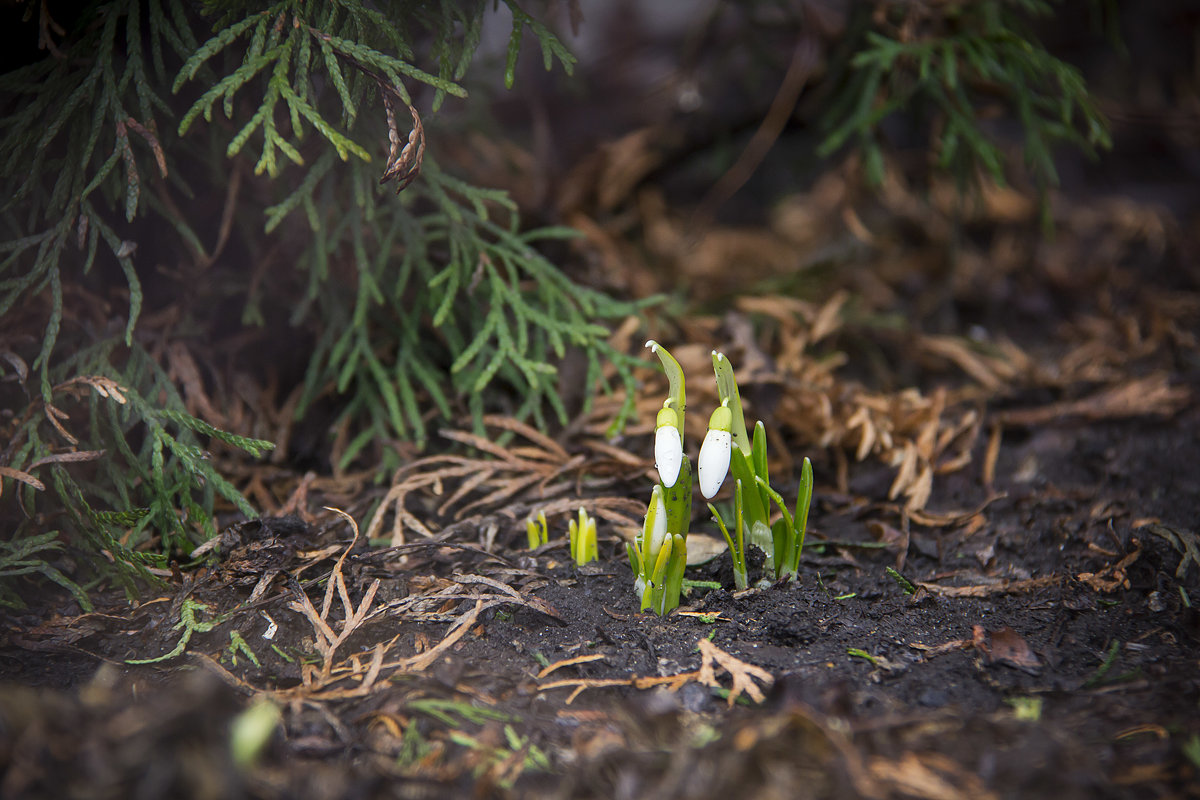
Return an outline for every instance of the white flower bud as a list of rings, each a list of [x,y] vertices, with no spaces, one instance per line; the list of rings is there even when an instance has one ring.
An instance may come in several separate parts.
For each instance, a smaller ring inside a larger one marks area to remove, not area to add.
[[[702,494],[707,499],[711,499],[719,490],[728,472],[731,458],[732,434],[732,413],[728,407],[728,400],[724,400],[714,411],[710,418],[708,432],[702,445],[698,461],[698,478]]]
[[[678,479],[682,464],[683,454],[681,438],[678,429],[672,425],[658,427],[655,434],[655,463],[662,485],[668,487],[674,486]]]
[[[646,572],[652,571],[653,566],[667,534],[667,512],[660,487],[655,486],[652,495],[652,507],[647,515],[646,524],[644,525],[643,536],[649,537],[647,551],[649,565]]]
[[[698,458],[698,479],[701,492],[706,499],[710,499],[719,491],[729,470],[731,456],[732,438],[730,431],[711,428],[706,435]]]

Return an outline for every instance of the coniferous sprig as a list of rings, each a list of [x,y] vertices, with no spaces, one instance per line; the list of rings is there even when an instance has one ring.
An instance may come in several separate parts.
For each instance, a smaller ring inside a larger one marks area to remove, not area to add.
[[[990,0],[981,3],[953,4],[933,9],[894,2],[882,16],[861,8],[843,45],[844,58],[833,66],[837,89],[823,121],[829,132],[819,151],[826,156],[852,140],[862,152],[866,178],[877,185],[883,178],[883,155],[879,135],[884,120],[898,112],[930,114],[931,147],[938,167],[952,173],[963,190],[985,174],[998,183],[1005,183],[1005,158],[1000,145],[981,120],[984,105],[1001,99],[1021,123],[1025,163],[1035,183],[1043,190],[1059,183],[1050,149],[1058,143],[1071,144],[1089,154],[1112,145],[1106,123],[1089,94],[1080,71],[1050,54],[1027,29],[1024,18],[1050,14],[1050,4],[1036,0]]]
[[[484,414],[483,392],[497,385],[514,400],[508,411],[543,423],[547,405],[561,422],[566,420],[555,362],[568,357],[568,348],[586,358],[588,386],[603,386],[603,365],[616,362],[620,380],[630,386],[632,360],[607,344],[608,329],[597,321],[616,320],[635,312],[641,305],[621,302],[573,283],[533,247],[539,240],[576,235],[566,228],[519,232],[515,205],[504,193],[472,186],[445,174],[434,160],[427,160],[423,177],[404,194],[413,203],[428,202],[438,211],[413,217],[408,206],[395,204],[366,173],[355,179],[364,189],[364,206],[319,213],[317,202],[288,198],[286,207],[310,209],[317,244],[303,256],[309,273],[319,273],[340,259],[352,260],[357,278],[356,288],[312,284],[316,315],[329,322],[311,357],[301,411],[330,388],[349,400],[340,417],[343,422],[357,421],[357,432],[341,455],[343,467],[369,443],[402,436],[425,442],[427,423],[424,415],[431,402],[443,417],[450,417],[454,398],[465,397],[477,423]],[[366,167],[351,164],[351,173],[358,176]]]
[[[463,398],[478,420],[486,407],[542,420],[547,408],[565,419],[555,361],[584,357],[588,393],[614,375],[632,389],[633,359],[608,345],[606,323],[636,309],[575,285],[535,250],[540,239],[567,236],[566,230],[520,231],[514,204],[502,193],[468,185],[441,171],[430,156],[425,174],[398,200],[379,185],[379,168],[366,163],[395,147],[398,101],[410,104],[415,135],[421,125],[408,90],[430,86],[435,111],[447,96],[464,96],[461,84],[481,37],[486,1],[271,3],[105,0],[56,44],[56,55],[0,77],[0,320],[7,330],[43,313],[43,336],[25,356],[34,397],[15,411],[0,464],[30,515],[59,508],[66,512],[56,540],[31,539],[0,559],[21,571],[31,559],[56,557],[56,542],[130,590],[171,553],[184,553],[215,530],[214,507],[222,499],[245,514],[253,511],[201,450],[205,437],[258,455],[267,443],[231,436],[188,414],[178,394],[136,333],[142,306],[170,297],[170,280],[196,281],[198,292],[175,303],[181,326],[203,330],[219,317],[209,300],[244,297],[243,322],[261,324],[263,299],[293,307],[292,322],[319,332],[306,377],[306,402],[330,390],[342,392],[338,429],[352,435],[340,454],[345,465],[368,444],[404,436],[423,441],[431,416],[450,417]],[[308,287],[302,297],[250,275],[245,266],[278,246],[283,223],[299,210],[312,235],[285,238]],[[129,314],[116,336],[99,304],[75,288],[98,261],[121,269]],[[510,71],[524,30],[532,31],[547,62],[570,70],[573,60],[551,32],[511,1],[514,22]],[[68,422],[42,412],[63,402],[64,385],[90,376],[111,380],[124,400],[84,391]],[[203,218],[224,203],[219,230]],[[251,190],[237,188],[251,171],[261,176]],[[420,155],[398,177],[413,179]],[[29,523],[20,537],[43,535]],[[57,580],[48,560],[40,575]],[[88,452],[87,464],[64,457]]]
[[[52,387],[50,404],[34,400],[11,430],[3,476],[19,484],[23,507],[30,513],[45,505],[43,495],[51,489],[72,523],[49,540],[24,523],[10,547],[0,554],[0,577],[13,577],[35,571],[69,588],[50,565],[34,570],[24,563],[40,551],[44,560],[66,545],[99,574],[110,575],[133,593],[137,581],[151,579],[146,566],[165,566],[168,556],[186,555],[196,544],[216,534],[215,505],[219,497],[249,517],[257,514],[240,493],[217,470],[204,446],[219,442],[257,457],[273,446],[270,442],[240,436],[218,429],[186,412],[183,401],[167,375],[144,350],[134,345],[119,371],[112,365],[112,342],[78,352],[54,371],[73,375]],[[19,596],[12,588],[0,590],[0,603]],[[135,386],[160,399],[154,405]],[[11,572],[17,563],[23,571]]]
[[[129,223],[144,209],[147,199],[142,189],[149,176],[166,177],[172,168],[171,148],[164,145],[159,119],[170,119],[172,113],[158,88],[167,83],[165,52],[185,57],[196,45],[181,5],[116,0],[95,11],[96,18],[79,21],[82,33],[75,41],[62,43],[62,58],[48,58],[0,76],[0,91],[6,99],[4,114],[0,115],[0,151],[6,154],[0,165],[0,188],[5,199],[0,209],[5,241],[0,244],[0,318],[25,298],[48,292],[51,302],[41,348],[34,363],[44,401],[50,392],[48,369],[62,323],[64,267],[75,264],[86,274],[96,261],[101,238],[126,277],[131,301],[125,338],[128,343],[141,307],[141,285],[132,261],[136,247],[116,233],[110,213],[117,210]],[[171,226],[187,230],[187,222],[175,218]],[[149,41],[149,61],[142,45]]]
[[[333,86],[342,106],[342,117],[351,125],[357,117],[359,104],[354,97],[363,95],[363,78],[353,69],[378,71],[409,102],[400,75],[428,84],[443,92],[462,97],[466,92],[456,84],[417,68],[403,59],[385,54],[360,41],[332,32],[365,33],[364,19],[382,23],[376,11],[351,3],[351,11],[343,17],[333,4],[320,21],[307,18],[308,7],[304,3],[281,2],[264,11],[255,12],[219,31],[188,58],[176,77],[171,91],[179,92],[188,81],[194,79],[201,67],[225,51],[244,52],[240,65],[204,92],[192,105],[179,122],[179,135],[184,135],[199,116],[211,123],[214,105],[220,102],[226,118],[235,118],[235,95],[249,84],[258,76],[265,76],[265,91],[253,99],[259,106],[228,143],[226,156],[236,156],[257,131],[261,130],[264,145],[254,171],[276,177],[280,171],[276,150],[298,165],[305,165],[299,147],[307,123],[329,142],[343,161],[352,154],[366,162],[372,160],[367,148],[347,136],[325,117],[311,89],[314,54],[320,53],[320,64]],[[285,110],[290,123],[290,137],[278,127],[277,113]],[[380,30],[395,42],[398,36],[390,25],[382,24]]]

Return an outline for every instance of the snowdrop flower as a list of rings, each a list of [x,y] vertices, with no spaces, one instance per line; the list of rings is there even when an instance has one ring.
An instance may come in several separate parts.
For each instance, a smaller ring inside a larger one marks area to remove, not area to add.
[[[698,476],[701,492],[706,499],[711,499],[721,487],[729,470],[731,456],[732,438],[731,432],[733,418],[726,399],[715,411],[710,418],[709,429],[702,445],[698,461]]]
[[[655,463],[662,485],[666,487],[673,487],[678,479],[682,464],[683,454],[682,443],[678,425],[678,416],[672,408],[664,407],[657,415],[655,438]]]

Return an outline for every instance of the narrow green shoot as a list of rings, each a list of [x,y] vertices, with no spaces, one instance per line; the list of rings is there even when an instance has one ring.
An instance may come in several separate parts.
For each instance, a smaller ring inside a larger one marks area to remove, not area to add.
[[[1092,676],[1087,679],[1083,684],[1083,688],[1088,689],[1108,683],[1107,675],[1114,665],[1120,652],[1121,642],[1118,640],[1113,640],[1102,662]]]
[[[661,485],[654,485],[642,532],[627,547],[631,567],[635,575],[634,590],[641,600],[641,611],[650,610],[659,615],[664,615],[678,606],[686,563],[686,549],[685,536],[668,531],[668,516]]]
[[[598,559],[596,521],[587,514],[586,509],[580,506],[578,521],[572,519],[569,524],[569,540],[572,559],[577,566],[581,566]]]
[[[526,520],[526,530],[528,539],[529,549],[533,550],[548,543],[548,530],[547,521],[544,512],[539,511],[536,518],[531,517]]]
[[[847,653],[850,657],[859,658],[868,661],[874,666],[879,667],[879,660],[874,656],[864,650],[857,648],[848,648]]]

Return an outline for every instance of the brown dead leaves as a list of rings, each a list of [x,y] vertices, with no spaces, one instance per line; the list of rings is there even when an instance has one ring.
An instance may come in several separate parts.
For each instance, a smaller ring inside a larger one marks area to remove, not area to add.
[[[1159,372],[1145,377],[1123,380],[1077,400],[1060,402],[1034,408],[1005,411],[992,416],[999,424],[1018,427],[1034,427],[1072,419],[1092,422],[1105,419],[1116,419],[1137,416],[1171,416],[1186,407],[1192,395],[1186,387],[1173,385],[1165,373]]]
[[[909,645],[919,651],[928,659],[951,652],[963,650],[973,650],[979,654],[986,664],[999,663],[1034,674],[1041,670],[1042,663],[1025,639],[1007,624],[993,631],[982,625],[973,625],[971,638],[952,640],[933,646],[916,643]]]
[[[898,795],[924,798],[928,800],[997,800],[998,795],[988,790],[978,775],[943,754],[908,752],[897,759],[875,756],[868,761],[867,770],[872,780],[872,787],[887,788],[891,790],[873,796],[884,797]]]
[[[461,521],[469,515],[503,508],[511,517],[515,509],[543,510],[548,516],[576,511],[583,473],[636,474],[648,468],[650,463],[603,442],[584,441],[585,452],[572,454],[557,442],[528,425],[507,417],[485,416],[483,422],[490,429],[519,437],[515,443],[500,444],[489,438],[458,430],[442,430],[441,436],[484,453],[483,457],[445,454],[415,460],[397,472],[388,491],[368,526],[368,537],[374,539],[384,532],[385,519],[391,517],[390,537],[393,548],[405,544],[408,530],[430,539],[435,536],[431,517],[447,517]],[[638,525],[637,515],[645,509],[641,504],[624,497],[592,497],[587,502],[591,514],[625,525]],[[425,506],[435,503],[432,514],[421,515],[410,508],[410,499],[419,498]]]
[[[1077,579],[1099,593],[1111,593],[1120,589],[1129,589],[1131,585],[1127,575],[1128,568],[1139,559],[1142,553],[1142,544],[1137,538],[1131,538],[1131,544],[1134,550],[1120,559],[1117,563],[1111,564],[1096,572],[1083,572],[1077,575]]]

